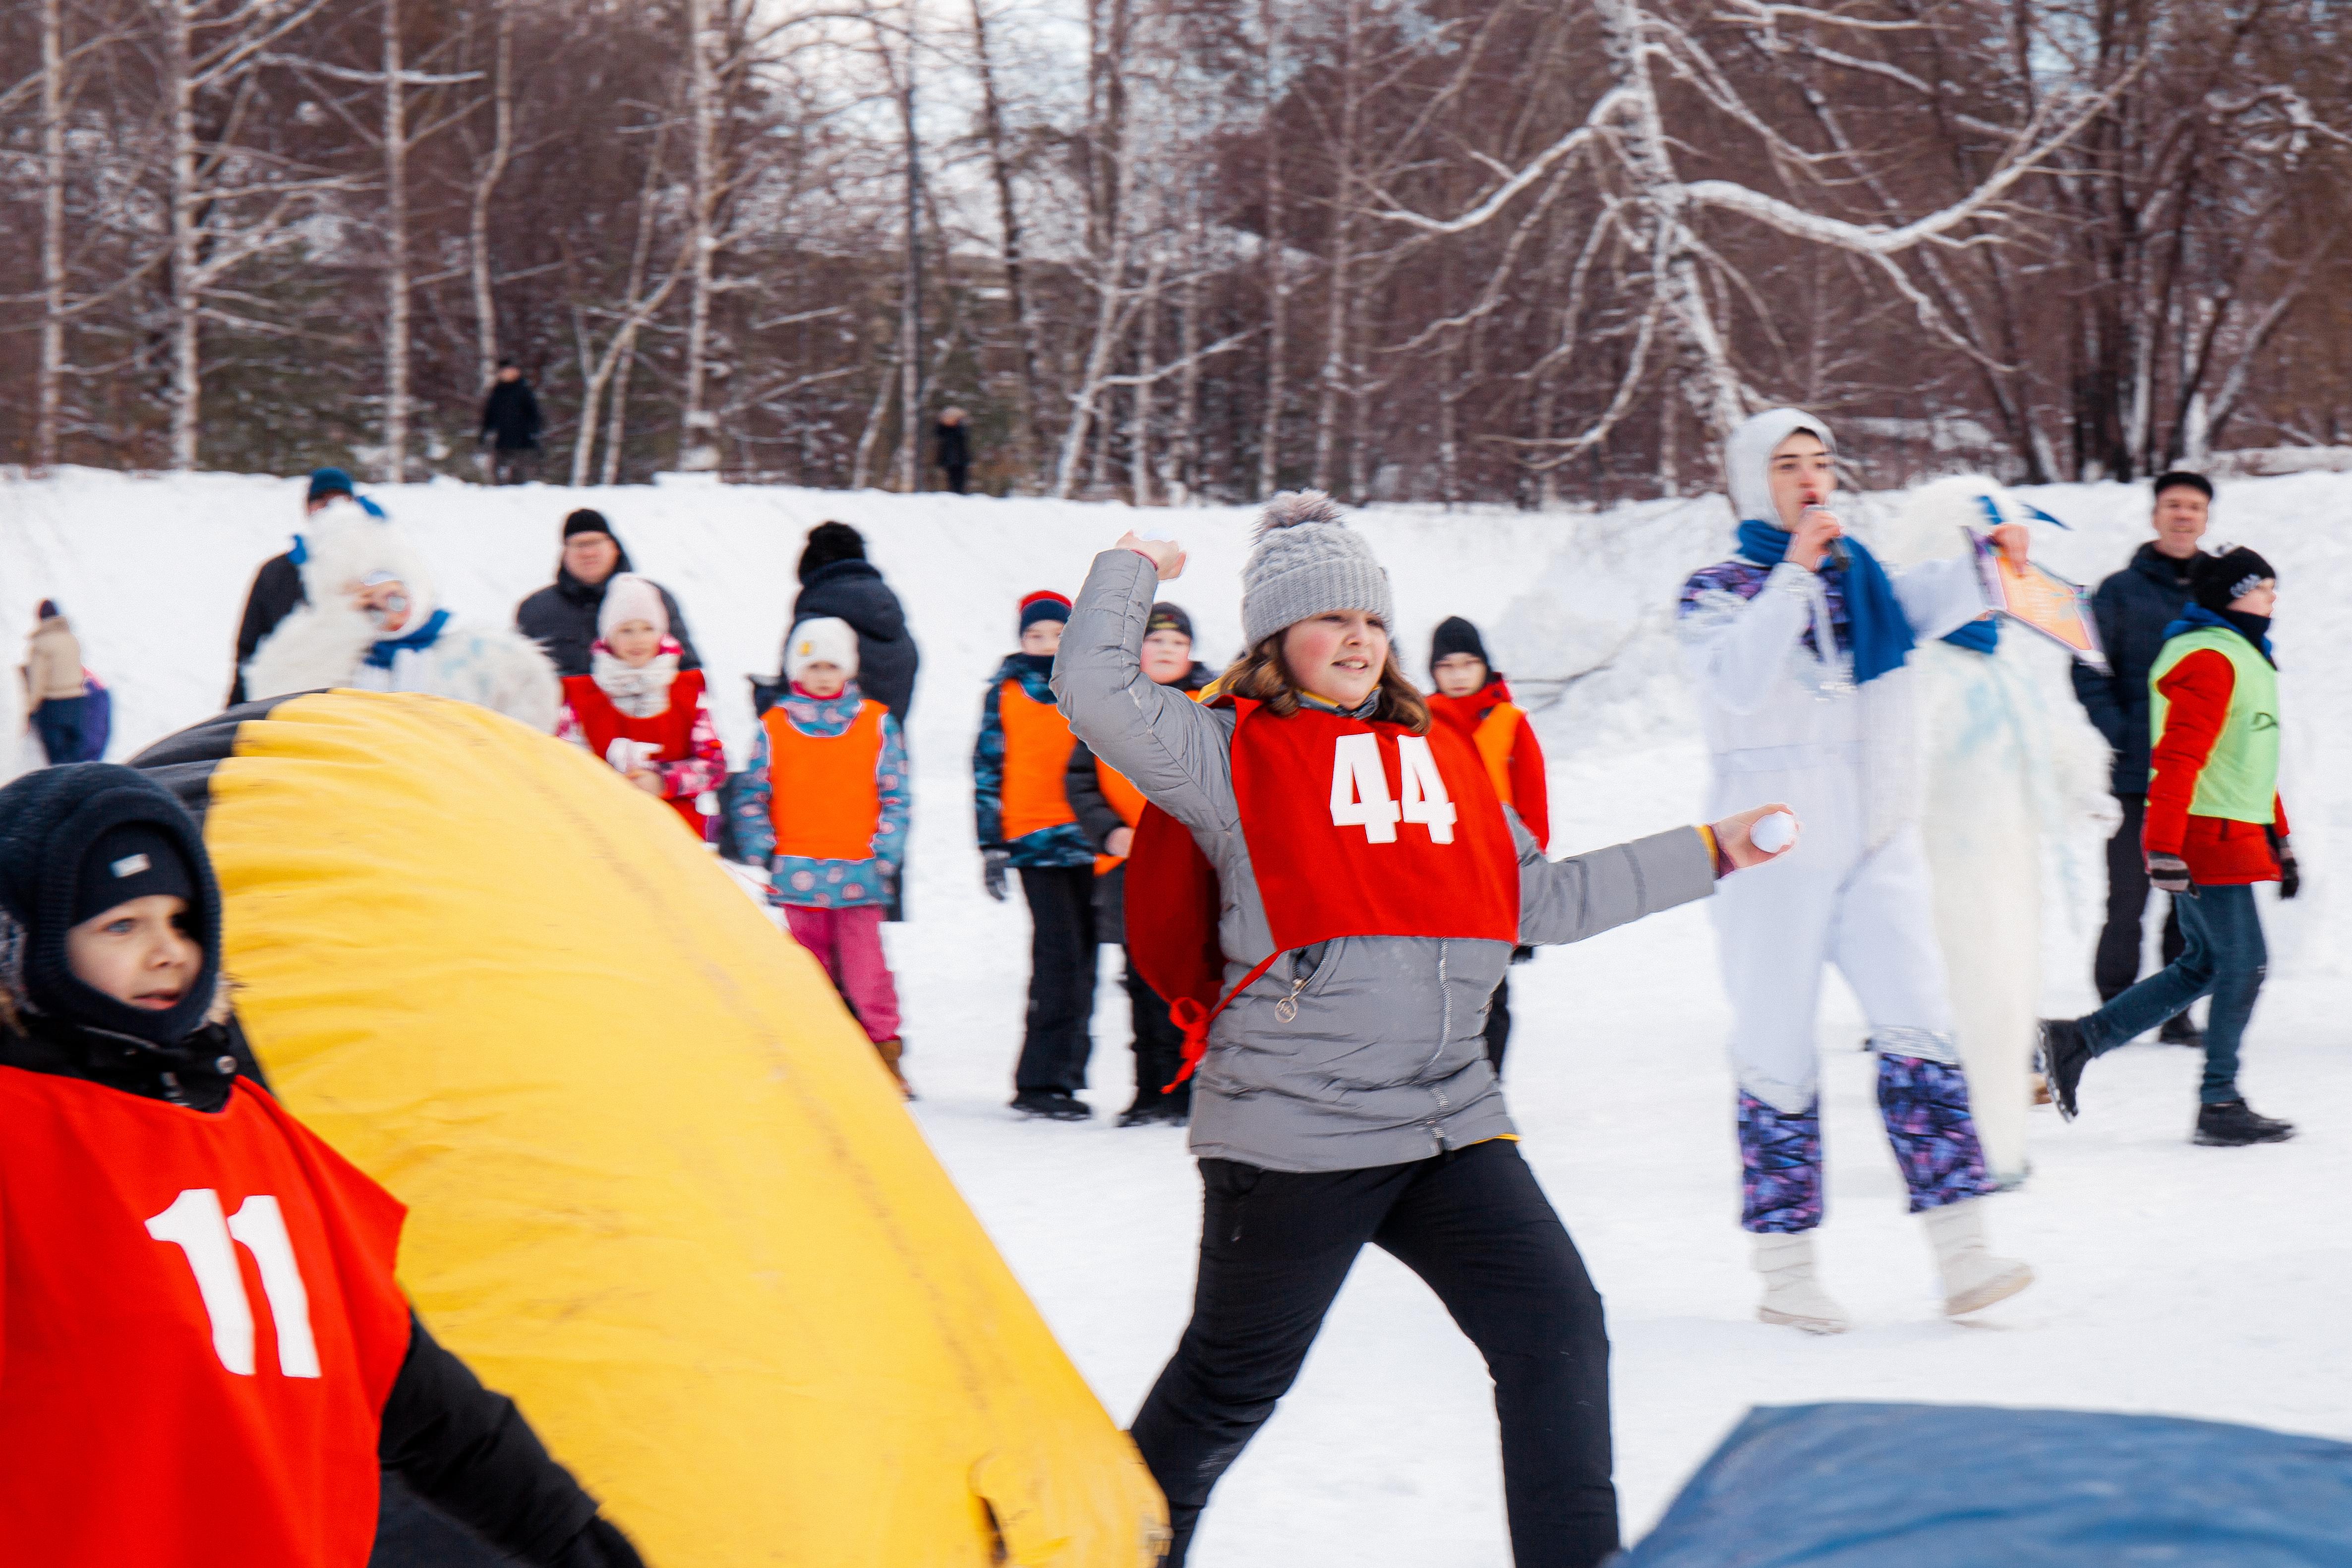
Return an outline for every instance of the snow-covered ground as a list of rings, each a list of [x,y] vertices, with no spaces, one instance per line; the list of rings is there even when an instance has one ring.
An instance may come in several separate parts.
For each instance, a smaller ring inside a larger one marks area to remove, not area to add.
[[[1877,1125],[1857,1014],[1836,987],[1822,1023],[1831,1169],[1826,1276],[1861,1326],[1834,1341],[1757,1325],[1738,1230],[1727,1025],[1704,910],[1684,909],[1516,969],[1511,1099],[1532,1159],[1610,1301],[1620,1471],[1629,1530],[1638,1534],[1744,1408],[1832,1397],[1968,1401],[2177,1412],[2352,1437],[2352,1358],[2341,1327],[2352,1289],[2351,979],[2336,958],[2352,864],[2352,603],[2333,590],[2352,565],[2352,476],[2307,475],[2226,485],[2213,536],[2255,545],[2280,566],[2292,807],[2308,890],[2273,923],[2273,974],[2250,1039],[2245,1082],[2257,1107],[2303,1123],[2293,1145],[2223,1152],[2188,1144],[2197,1061],[2183,1051],[2135,1046],[2094,1069],[2079,1124],[2035,1116],[2029,1186],[1994,1204],[1995,1239],[2040,1270],[2035,1289],[1968,1327],[1937,1317],[1929,1261]],[[985,899],[971,840],[968,756],[983,679],[1012,642],[1013,601],[1032,587],[1070,590],[1133,515],[1117,507],[668,485],[583,493],[437,485],[374,492],[428,541],[459,612],[499,616],[551,572],[562,512],[593,504],[686,607],[738,754],[751,726],[742,674],[773,671],[803,535],[824,517],[855,522],[907,604],[925,653],[911,741],[919,776],[911,925],[891,928],[923,1128],[1111,1411],[1129,1416],[1179,1333],[1188,1306],[1199,1189],[1176,1132],[1015,1123],[1005,1109],[1025,981],[1026,913]],[[1696,816],[1705,773],[1665,625],[1673,585],[1721,549],[1728,514],[1713,501],[1626,506],[1598,516],[1382,509],[1361,519],[1396,581],[1403,644],[1417,668],[1435,620],[1462,612],[1486,624],[1502,665],[1562,697],[1538,721],[1554,762],[1555,852],[1582,849]],[[1316,1562],[1467,1566],[1507,1561],[1492,1416],[1476,1356],[1415,1280],[1368,1252],[1290,1399],[1233,1471],[1208,1516],[1194,1559],[1208,1568]],[[160,481],[77,470],[43,482],[0,482],[0,626],[27,630],[38,598],[58,598],[118,697],[117,757],[211,711],[226,687],[233,626],[251,570],[299,524],[298,482],[218,475]],[[1171,594],[1192,610],[1213,663],[1234,652],[1244,512],[1150,513],[1192,546],[1192,569]],[[2145,528],[2144,491],[2063,486],[2032,496],[2078,531],[2043,540],[2045,559],[2088,580],[2119,566]],[[2097,886],[2060,886],[2047,932],[2049,1006],[2085,1007]],[[1115,1113],[1131,1083],[1116,954],[1106,954],[1092,1101]],[[2097,866],[2087,833],[2073,859]]]

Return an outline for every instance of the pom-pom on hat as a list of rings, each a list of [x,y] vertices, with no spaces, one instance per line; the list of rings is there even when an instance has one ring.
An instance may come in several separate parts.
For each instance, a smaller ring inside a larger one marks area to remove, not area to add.
[[[644,621],[652,625],[657,634],[666,638],[670,632],[667,612],[659,588],[647,578],[630,573],[619,573],[610,579],[598,612],[597,627],[599,638],[608,638],[614,629],[632,621]]]
[[[1251,648],[1297,622],[1333,611],[1357,610],[1374,615],[1386,625],[1394,620],[1390,580],[1364,539],[1347,526],[1341,509],[1322,491],[1278,493],[1267,505],[1256,527],[1255,541],[1244,568],[1242,616],[1244,643]]]
[[[823,662],[840,668],[847,678],[856,678],[859,665],[856,632],[845,621],[835,617],[819,617],[796,623],[787,638],[784,664],[787,681],[796,682],[806,666]]]
[[[843,560],[864,560],[866,555],[863,536],[852,526],[835,520],[822,521],[810,530],[797,567],[797,576],[803,583],[815,571],[825,566]]]
[[[2199,604],[2218,615],[2227,610],[2230,604],[2265,580],[2275,580],[2276,571],[2261,555],[2247,547],[2236,547],[2217,555],[2200,555],[2191,567],[2192,595]]]
[[[1033,624],[1048,620],[1066,622],[1070,616],[1073,602],[1067,596],[1050,591],[1037,591],[1024,597],[1020,601],[1017,628],[1024,632]]]

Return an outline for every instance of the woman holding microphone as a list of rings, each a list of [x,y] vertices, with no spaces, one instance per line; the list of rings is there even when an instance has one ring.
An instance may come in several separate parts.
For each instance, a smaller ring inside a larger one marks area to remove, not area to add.
[[[1062,710],[1081,740],[1189,830],[1216,873],[1224,982],[1196,1080],[1191,1135],[1205,1193],[1193,1318],[1133,1426],[1133,1437],[1169,1502],[1179,1568],[1210,1490],[1287,1390],[1358,1251],[1373,1242],[1421,1274],[1482,1351],[1495,1380],[1510,1529],[1520,1568],[1589,1568],[1618,1546],[1602,1308],[1574,1246],[1524,1161],[1483,1044],[1484,1012],[1516,943],[1570,943],[1711,893],[1719,875],[1770,858],[1748,836],[1770,805],[1552,863],[1499,803],[1474,747],[1450,726],[1437,725],[1391,655],[1388,576],[1327,497],[1278,496],[1266,510],[1243,574],[1244,650],[1206,705],[1148,679],[1139,658],[1157,587],[1182,570],[1178,546],[1129,534],[1096,559],[1067,628],[1052,682]]]
[[[1990,1254],[1977,1198],[1994,1190],[1977,1139],[1931,914],[1927,867],[1918,829],[1916,757],[1906,659],[1917,641],[1948,635],[1986,612],[1973,559],[1935,559],[1892,577],[1824,505],[1835,488],[1833,437],[1824,421],[1785,407],[1752,416],[1726,443],[1727,481],[1738,518],[1737,555],[1690,577],[1680,594],[1678,626],[1711,748],[1717,803],[1766,791],[1794,802],[1813,840],[1802,858],[1728,887],[1713,906],[1725,984],[1731,998],[1745,1228],[1754,1235],[1754,1263],[1765,1283],[1759,1318],[1819,1333],[1843,1332],[1849,1321],[1815,1279],[1811,1233],[1823,1218],[1815,1008],[1823,964],[1834,962],[1865,1009],[1878,1061],[1878,1102],[1916,1214],[1922,1215],[1941,1273],[1948,1315],[1974,1312],[2017,1292],[2032,1280],[2026,1265]],[[1993,528],[1993,541],[2015,560],[2025,559],[2031,537],[2021,524]]]

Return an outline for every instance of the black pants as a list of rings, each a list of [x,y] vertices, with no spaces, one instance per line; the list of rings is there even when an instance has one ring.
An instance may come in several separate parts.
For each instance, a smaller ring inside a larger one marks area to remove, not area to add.
[[[1301,1175],[1203,1158],[1204,1213],[1194,1312],[1176,1351],[1133,1423],[1132,1437],[1169,1503],[1175,1543],[1162,1568],[1181,1568],[1208,1493],[1291,1385],[1340,1285],[1365,1243],[1379,1244],[1424,1280],[1486,1358],[1495,1386],[1509,1523],[1517,1568],[1591,1568],[1619,1546],[1602,1306],[1574,1246],[1513,1143],[1499,1139],[1406,1165]]]
[[[2117,795],[2123,812],[2122,823],[2106,848],[2108,887],[2105,919],[2095,950],[2094,979],[2104,1004],[2132,986],[2140,974],[2145,913],[2150,888],[2141,843],[2146,810],[2145,795]],[[2185,945],[2177,906],[2169,897],[2160,944],[2161,963],[2168,966],[2179,956]]]
[[[1170,1092],[1164,1091],[1182,1068],[1182,1030],[1173,1024],[1169,1006],[1139,974],[1130,950],[1126,958],[1124,984],[1130,1002],[1136,1075],[1135,1109],[1164,1103],[1189,1111],[1192,1083],[1189,1079]]]
[[[967,493],[969,464],[948,463],[941,465],[945,474],[948,487],[953,494],[963,495]]]
[[[493,483],[501,486],[529,483],[537,477],[541,453],[535,447],[501,447],[493,449]]]
[[[1074,1093],[1083,1088],[1091,1049],[1090,1024],[1096,987],[1097,946],[1092,866],[1021,868],[1017,870],[1033,917],[1032,965],[1024,1044],[1016,1072],[1016,1091]]]

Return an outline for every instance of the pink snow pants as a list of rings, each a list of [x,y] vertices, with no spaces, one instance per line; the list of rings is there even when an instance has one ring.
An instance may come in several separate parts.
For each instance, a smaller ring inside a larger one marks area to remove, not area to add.
[[[828,908],[786,905],[784,910],[791,933],[818,960],[874,1042],[898,1038],[900,1028],[899,1006],[894,979],[886,960],[879,930],[886,912],[879,906]]]

